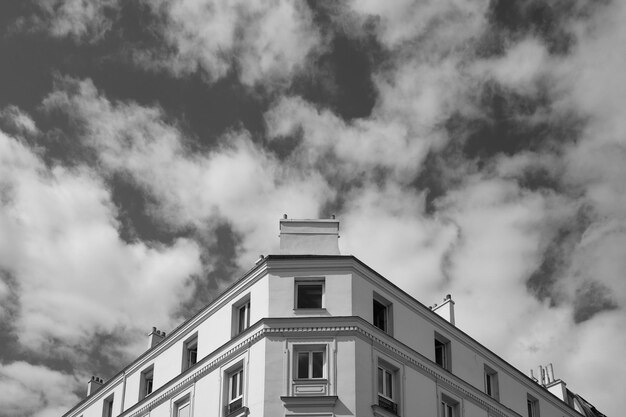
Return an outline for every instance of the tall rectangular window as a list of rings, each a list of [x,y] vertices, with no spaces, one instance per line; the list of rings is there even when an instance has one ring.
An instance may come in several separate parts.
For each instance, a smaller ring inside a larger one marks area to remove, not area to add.
[[[537,399],[528,394],[527,397],[527,407],[528,417],[539,417],[539,404]]]
[[[458,402],[450,398],[443,394],[440,404],[441,408],[441,417],[458,417]]]
[[[238,333],[240,333],[249,327],[250,323],[250,304],[249,299],[247,302],[240,306],[239,305],[237,313],[238,319]]]
[[[243,367],[240,367],[228,373],[228,397],[227,414],[231,413],[242,408],[243,406]]]
[[[140,401],[152,393],[153,389],[154,373],[154,366],[150,366],[150,367],[141,372],[139,399]]]
[[[436,333],[434,342],[435,352],[435,361],[438,365],[447,370],[451,370],[451,356],[450,341],[442,336]]]
[[[297,368],[296,378],[301,379],[313,379],[324,378],[325,351],[296,351],[297,359]]]
[[[198,339],[196,334],[185,342],[184,341],[183,348],[183,359],[182,372],[190,368],[197,363],[198,349]]]
[[[296,309],[319,309],[323,308],[324,281],[296,281],[295,285],[296,287],[296,301],[295,303]]]
[[[378,406],[384,409],[392,412],[396,414],[398,413],[398,387],[396,386],[397,376],[397,370],[380,361],[379,362],[377,369]]]
[[[104,399],[103,404],[102,417],[112,417],[113,415],[113,406],[114,396],[112,393],[110,396]]]
[[[498,376],[497,372],[488,366],[484,364],[484,373],[485,393],[490,396],[497,400],[499,399],[499,395]]]
[[[384,331],[387,331],[387,306],[378,301],[379,300],[373,299],[373,325]]]

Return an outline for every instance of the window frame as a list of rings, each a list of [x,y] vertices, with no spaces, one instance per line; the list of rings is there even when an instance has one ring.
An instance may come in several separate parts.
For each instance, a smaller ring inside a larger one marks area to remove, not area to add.
[[[192,367],[198,362],[198,333],[196,332],[183,343],[182,368],[181,368],[183,372]]]
[[[295,278],[294,285],[294,310],[303,311],[317,311],[325,309],[325,279],[317,277],[317,278],[299,278]],[[301,306],[301,303],[299,291],[300,288],[307,286],[321,286],[321,291],[319,303],[319,307]]]
[[[140,379],[139,400],[140,401],[152,394],[154,390],[154,364],[152,364],[141,371],[140,375]]]
[[[388,300],[379,294],[375,292],[373,293],[372,308],[372,324],[376,327],[389,335],[393,335],[393,304]],[[384,310],[384,328],[377,325],[376,312],[376,304],[379,304]]]
[[[397,415],[402,415],[402,401],[403,396],[402,377],[402,365],[385,357],[377,356],[374,362],[374,401],[375,407]]]
[[[484,383],[485,393],[499,402],[499,387],[498,372],[486,364],[484,364]]]
[[[221,368],[222,382],[222,395],[221,395],[223,407],[223,416],[238,416],[247,414],[246,400],[247,380],[247,368],[245,356],[240,357]],[[235,380],[235,386],[232,385]]]
[[[113,393],[107,397],[103,400],[102,413],[102,417],[113,417],[113,415],[114,393]]]
[[[294,351],[294,367],[295,373],[294,380],[327,380],[327,355],[325,347],[315,347],[310,350],[302,348]],[[321,365],[322,375],[318,377],[314,376],[315,366],[315,353],[322,353],[322,361]],[[300,357],[303,353],[307,355],[307,372],[306,376],[300,375]]]
[[[527,394],[527,411],[528,417],[540,417],[540,413],[539,400],[533,396],[529,394]]]
[[[192,408],[191,393],[186,393],[188,394],[184,394],[173,402],[173,417],[180,417],[180,411],[183,407],[188,406],[189,408],[189,416],[191,417],[192,415]]]
[[[451,395],[446,392],[440,392],[439,399],[439,404],[438,411],[439,417],[459,417],[461,414],[460,410],[461,406],[461,400]],[[446,412],[449,411],[449,413]]]
[[[451,371],[452,367],[451,343],[449,339],[435,331],[434,341],[435,357],[435,363],[443,369]],[[441,349],[442,354],[441,357],[442,359],[440,364],[438,357],[438,349]]]
[[[285,395],[293,397],[318,396],[325,396],[336,395],[335,381],[336,377],[335,362],[336,340],[329,338],[324,338],[313,341],[309,339],[298,339],[286,341],[286,348],[288,353],[285,357],[285,364],[287,382]],[[308,366],[310,378],[300,378],[298,371],[298,353],[311,352]],[[322,366],[322,377],[312,377],[311,369],[313,357],[313,352],[322,352],[323,361]]]
[[[232,317],[231,336],[234,337],[243,332],[250,327],[250,306],[251,308],[250,294],[247,294],[232,305]],[[241,327],[242,310],[244,310],[243,323],[243,327]]]

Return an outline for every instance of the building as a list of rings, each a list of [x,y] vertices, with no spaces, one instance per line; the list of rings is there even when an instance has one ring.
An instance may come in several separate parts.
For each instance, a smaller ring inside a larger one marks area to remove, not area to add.
[[[338,248],[339,224],[337,220],[292,220],[285,217],[280,223],[280,254],[261,257],[254,267],[196,315],[168,334],[155,329],[149,334],[149,349],[107,382],[95,377],[88,384],[88,396],[63,416],[68,417],[190,417],[289,416],[312,417],[350,416],[489,417],[493,416],[558,417],[603,416],[588,403],[567,389],[562,381],[554,379],[551,367],[540,369],[540,379],[529,377],[454,326],[454,302],[448,295],[440,306],[426,307],[353,256],[341,256]]]

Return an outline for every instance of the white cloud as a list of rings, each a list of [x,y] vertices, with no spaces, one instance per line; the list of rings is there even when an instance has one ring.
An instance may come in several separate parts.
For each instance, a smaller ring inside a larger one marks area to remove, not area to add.
[[[71,392],[81,386],[76,376],[53,370],[43,366],[34,365],[21,361],[4,364],[0,364],[0,406],[3,411],[3,415],[18,417],[49,417],[61,415],[79,401],[78,397]]]
[[[172,326],[172,316],[181,301],[192,295],[187,280],[191,274],[200,273],[199,250],[193,242],[181,238],[169,246],[148,246],[143,243],[128,244],[119,239],[115,211],[108,191],[100,179],[87,168],[67,169],[57,166],[48,169],[42,161],[18,140],[0,133],[0,175],[7,194],[0,207],[0,255],[2,269],[8,271],[18,283],[19,310],[14,330],[25,348],[54,356],[63,353],[65,348],[85,347],[95,334],[122,331],[125,336],[136,337],[137,332],[149,329],[154,324]]]
[[[179,76],[192,73],[199,69],[205,70],[209,82],[223,77],[235,67],[240,68],[240,80],[247,85],[262,84],[268,86],[281,85],[289,81],[296,72],[303,70],[307,55],[321,45],[321,38],[313,24],[311,12],[305,4],[279,0],[265,2],[178,0],[149,2],[156,12],[164,14],[165,22],[160,28],[164,37],[175,52],[161,56],[155,56],[138,51],[136,58],[138,63],[147,67],[164,68]]]

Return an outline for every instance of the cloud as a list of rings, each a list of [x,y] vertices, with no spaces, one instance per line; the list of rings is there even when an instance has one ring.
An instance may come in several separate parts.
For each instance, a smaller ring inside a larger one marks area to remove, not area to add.
[[[40,13],[21,19],[16,26],[23,30],[43,30],[55,37],[70,37],[77,41],[91,42],[100,40],[111,28],[116,14],[119,8],[118,0],[38,0],[34,2]]]
[[[135,59],[138,64],[147,68],[164,69],[177,76],[183,76],[201,70],[209,81],[218,80],[234,70],[238,70],[240,81],[246,85],[280,86],[289,82],[294,74],[303,70],[308,54],[323,46],[322,41],[312,21],[311,11],[304,4],[280,0],[256,3],[215,1],[179,0],[172,2],[157,1],[149,3],[153,10],[163,18],[163,23],[157,29],[171,48],[168,52],[156,54],[136,50]]]
[[[18,417],[50,417],[60,415],[80,399],[72,392],[81,385],[75,375],[56,371],[46,367],[31,364],[21,361],[6,364],[0,363],[0,406],[2,406],[3,414]]]
[[[185,239],[178,239],[171,245],[137,243],[127,244],[118,237],[116,212],[105,185],[92,170],[84,167],[69,169],[58,166],[47,167],[42,160],[19,140],[0,133],[0,175],[4,196],[0,209],[0,268],[9,272],[16,283],[18,302],[17,318],[11,325],[24,348],[51,356],[77,355],[96,334],[120,332],[133,341],[139,331],[148,329],[155,324],[171,325],[180,302],[190,297],[193,291],[188,282],[190,275],[200,273],[199,251],[195,243]]]
[[[82,127],[80,137],[82,143],[95,151],[104,176],[119,173],[128,176],[159,203],[152,205],[150,214],[176,230],[191,226],[209,237],[218,225],[226,222],[241,240],[237,249],[238,261],[246,265],[268,249],[266,237],[275,234],[275,221],[284,213],[298,213],[303,216],[315,217],[327,200],[333,198],[333,192],[319,173],[309,169],[298,171],[287,166],[281,166],[278,160],[253,142],[246,131],[233,132],[224,136],[219,146],[210,151],[192,153],[185,145],[186,140],[177,128],[164,122],[164,116],[160,108],[144,107],[131,103],[113,103],[99,94],[91,81],[81,81],[66,79],[66,84],[50,95],[43,103],[47,111],[62,111]],[[205,243],[212,244],[209,238]]]

